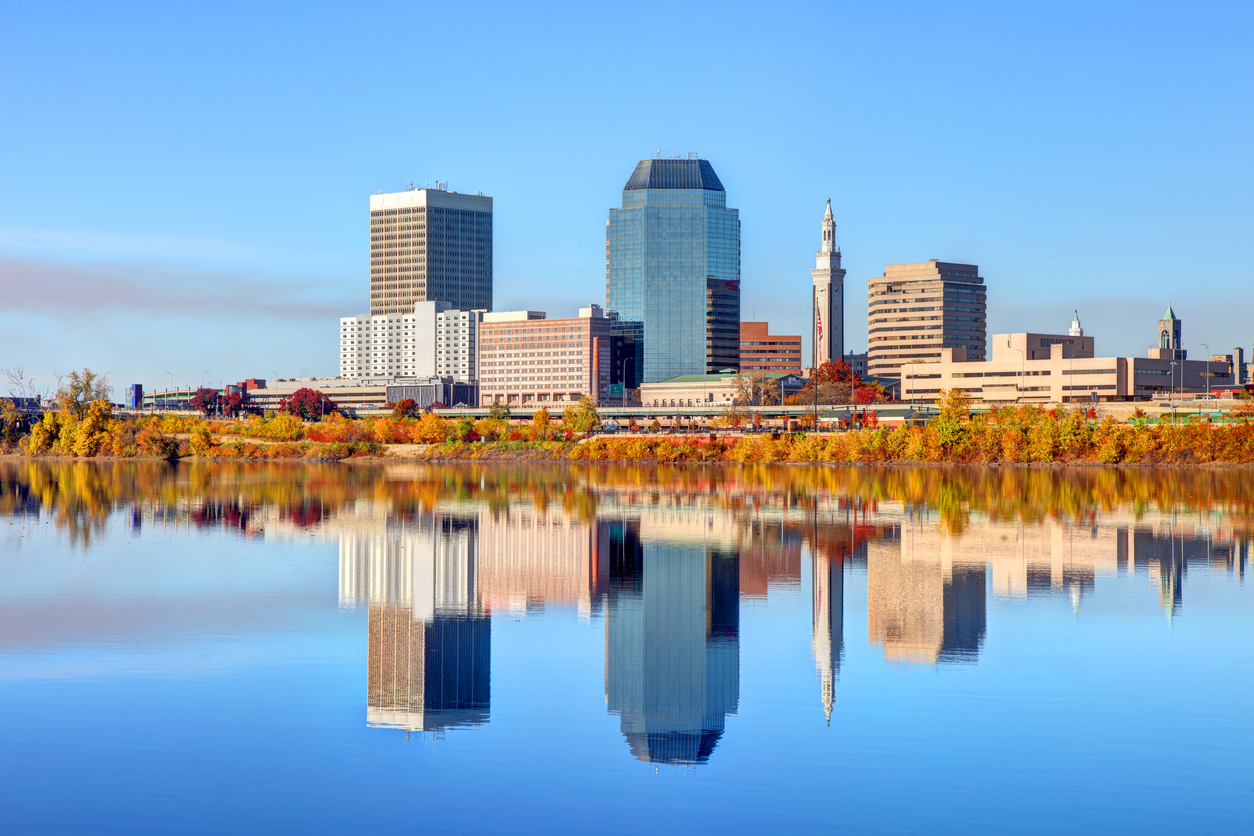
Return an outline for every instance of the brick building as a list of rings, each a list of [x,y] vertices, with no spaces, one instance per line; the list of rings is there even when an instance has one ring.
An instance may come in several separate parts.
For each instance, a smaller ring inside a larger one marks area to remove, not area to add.
[[[741,373],[762,372],[789,373],[800,373],[802,369],[801,348],[801,335],[769,335],[769,324],[765,322],[741,322],[740,324],[740,369]]]

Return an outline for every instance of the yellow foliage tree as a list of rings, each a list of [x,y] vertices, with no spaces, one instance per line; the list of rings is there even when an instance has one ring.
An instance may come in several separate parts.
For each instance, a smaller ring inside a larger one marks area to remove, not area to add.
[[[428,412],[423,415],[414,428],[413,435],[415,441],[426,443],[441,443],[447,439],[450,431],[449,422],[433,412]]]
[[[91,402],[79,425],[72,452],[77,456],[88,457],[97,455],[110,439],[108,425],[112,418],[112,405],[106,400],[97,399]]]

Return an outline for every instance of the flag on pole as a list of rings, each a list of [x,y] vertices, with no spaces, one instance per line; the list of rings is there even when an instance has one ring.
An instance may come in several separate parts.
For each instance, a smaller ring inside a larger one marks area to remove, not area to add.
[[[816,325],[818,338],[822,340],[823,334],[823,326],[820,311],[816,311]]]

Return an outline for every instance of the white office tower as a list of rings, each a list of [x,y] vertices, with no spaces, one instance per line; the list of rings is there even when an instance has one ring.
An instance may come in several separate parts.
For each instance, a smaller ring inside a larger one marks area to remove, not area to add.
[[[822,225],[822,241],[816,255],[816,268],[812,270],[813,292],[812,342],[814,357],[813,364],[816,368],[824,363],[839,361],[844,357],[844,328],[843,285],[846,271],[841,268],[841,253],[835,242],[835,225],[829,199]]]
[[[1075,310],[1074,317],[1068,332],[1068,335],[1072,337],[1083,337],[1084,333],[1080,322],[1078,318],[1078,310]]]
[[[447,183],[435,188],[412,188],[404,192],[370,195],[370,314],[375,315],[408,313],[418,301],[440,301],[464,310],[491,309],[493,288],[492,241],[493,198],[447,191]]]

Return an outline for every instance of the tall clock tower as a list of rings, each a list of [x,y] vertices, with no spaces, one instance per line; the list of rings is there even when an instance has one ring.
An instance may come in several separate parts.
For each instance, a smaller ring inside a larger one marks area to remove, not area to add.
[[[846,272],[841,266],[841,253],[835,242],[835,226],[829,198],[822,224],[822,241],[816,255],[816,268],[811,271],[813,282],[813,305],[812,328],[813,364],[816,368],[824,363],[840,360],[844,355],[844,324],[843,285]]]

